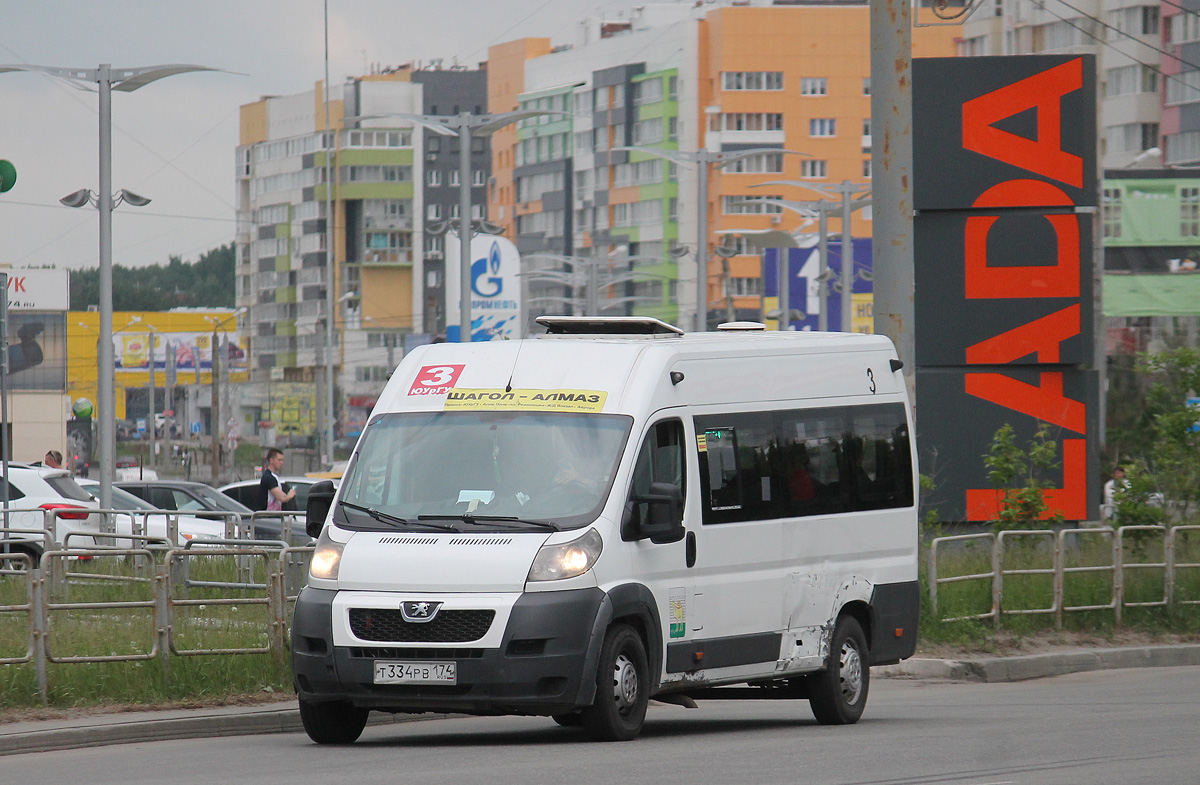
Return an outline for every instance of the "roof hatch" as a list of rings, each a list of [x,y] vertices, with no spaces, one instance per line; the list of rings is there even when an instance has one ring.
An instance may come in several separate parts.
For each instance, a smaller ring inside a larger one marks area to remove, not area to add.
[[[546,328],[548,334],[567,335],[683,335],[685,331],[655,318],[633,316],[617,317],[555,316],[538,316],[535,321]]]

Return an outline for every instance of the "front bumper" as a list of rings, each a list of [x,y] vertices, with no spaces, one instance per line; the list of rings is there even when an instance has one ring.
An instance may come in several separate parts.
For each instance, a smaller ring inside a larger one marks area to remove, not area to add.
[[[583,681],[589,671],[586,660],[595,635],[596,621],[606,594],[598,588],[524,594],[512,605],[499,647],[474,649],[470,643],[440,644],[397,644],[334,646],[333,621],[335,591],[307,587],[296,602],[292,631],[292,662],[296,689],[301,699],[314,701],[339,700],[375,710],[406,712],[440,711],[479,714],[520,714],[543,715],[563,713],[579,707],[581,696],[591,696]],[[373,666],[375,659],[432,661],[455,660],[458,684],[451,686],[373,684]]]

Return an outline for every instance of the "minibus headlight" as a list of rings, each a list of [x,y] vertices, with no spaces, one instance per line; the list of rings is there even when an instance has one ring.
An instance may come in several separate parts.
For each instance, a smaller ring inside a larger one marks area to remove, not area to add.
[[[535,557],[528,576],[528,581],[548,581],[575,577],[588,571],[594,565],[602,550],[603,544],[601,537],[595,529],[589,529],[583,536],[566,543],[543,545]]]
[[[310,575],[314,578],[328,580],[337,580],[340,561],[345,544],[332,540],[329,535],[329,527],[326,527],[321,533],[316,545],[310,564]]]

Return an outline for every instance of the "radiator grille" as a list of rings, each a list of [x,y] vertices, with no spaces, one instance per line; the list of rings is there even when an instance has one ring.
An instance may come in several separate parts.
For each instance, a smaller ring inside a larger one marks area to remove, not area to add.
[[[349,613],[350,627],[355,636],[362,640],[380,641],[427,642],[433,643],[474,641],[482,638],[487,632],[495,615],[495,610],[441,610],[433,620],[428,622],[412,623],[405,621],[399,609],[352,608]]]

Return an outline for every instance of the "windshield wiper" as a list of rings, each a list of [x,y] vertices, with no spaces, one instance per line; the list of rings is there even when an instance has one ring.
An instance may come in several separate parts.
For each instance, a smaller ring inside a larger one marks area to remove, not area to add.
[[[342,500],[340,503],[344,506],[367,514],[376,520],[382,522],[400,525],[407,525],[415,523],[408,519],[378,510],[378,509]],[[437,529],[446,531],[457,532],[457,529],[448,525],[440,525],[429,523],[422,521],[421,524]]]
[[[519,524],[546,531],[559,531],[558,527],[548,522],[525,519],[514,516],[482,515],[477,515],[470,513],[462,513],[460,514],[423,514],[418,516],[419,521],[434,519],[444,519],[461,520],[467,523],[475,524],[489,522],[498,522]]]

